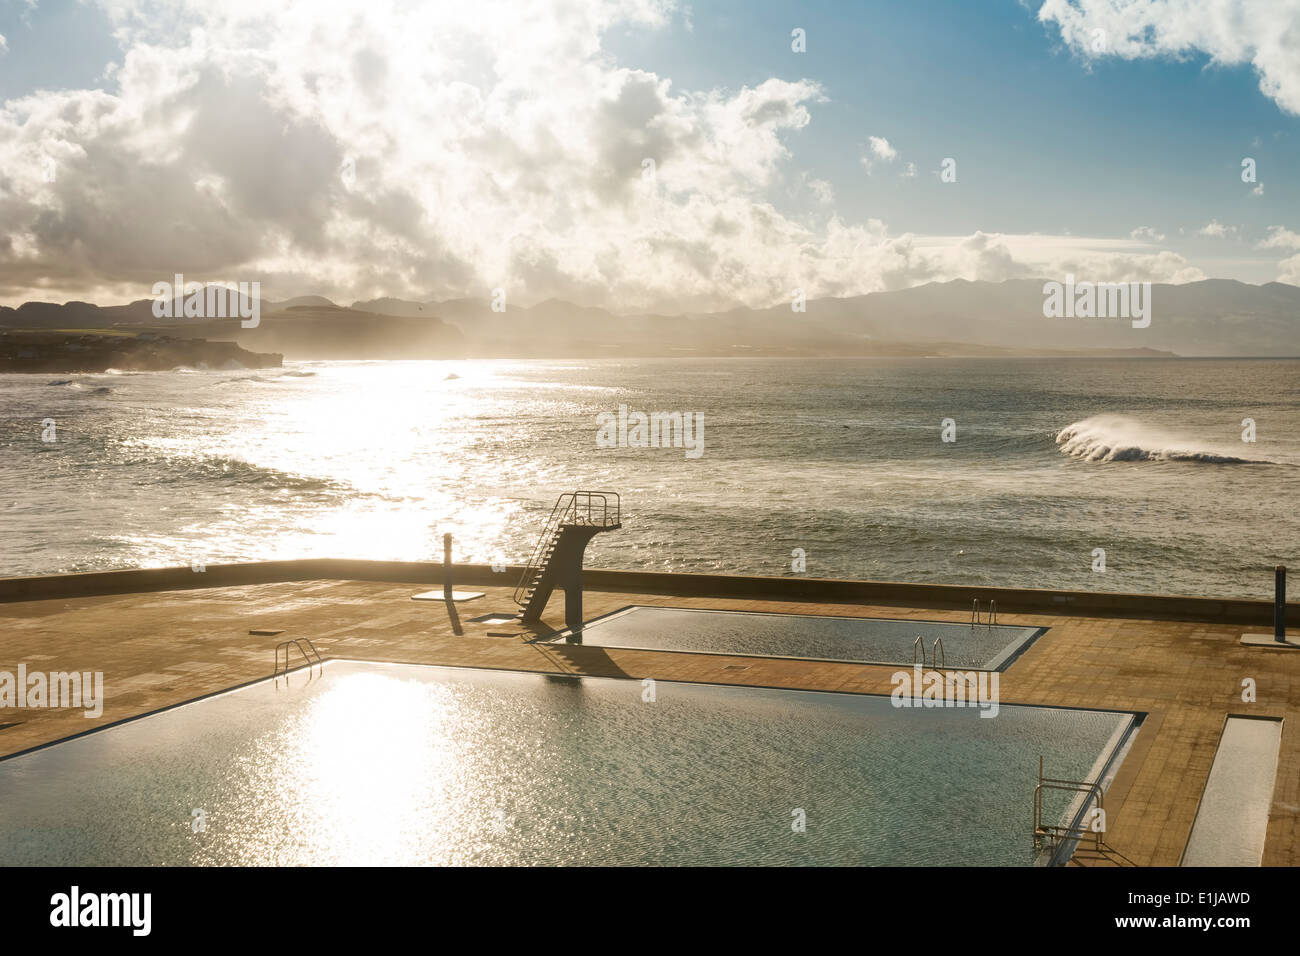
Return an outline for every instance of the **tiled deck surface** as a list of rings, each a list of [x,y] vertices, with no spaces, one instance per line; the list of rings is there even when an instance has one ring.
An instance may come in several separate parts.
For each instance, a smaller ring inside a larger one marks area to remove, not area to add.
[[[463,636],[456,636],[445,604],[410,601],[409,597],[429,586],[326,580],[0,604],[0,669],[103,671],[107,701],[101,718],[86,719],[79,710],[0,709],[0,756],[270,675],[274,645],[284,638],[309,637],[324,657],[346,658],[888,694],[894,667],[727,656],[525,644],[520,626],[477,624],[467,620],[492,611],[515,612],[509,587],[486,587],[487,597],[457,605]],[[1300,865],[1300,652],[1239,647],[1240,625],[1004,613],[999,623],[1051,626],[1001,677],[1001,702],[1144,711],[1151,714],[1106,798],[1109,845],[1138,865],[1178,865],[1227,714],[1285,717],[1264,864]],[[821,604],[588,591],[584,600],[587,620],[635,603],[968,622],[960,612],[851,604]],[[562,628],[563,598],[557,595],[548,607],[545,623]],[[1245,678],[1257,684],[1257,703],[1241,701]],[[284,629],[280,637],[250,637],[252,628]],[[1026,793],[1026,839],[1029,835],[1031,794]]]

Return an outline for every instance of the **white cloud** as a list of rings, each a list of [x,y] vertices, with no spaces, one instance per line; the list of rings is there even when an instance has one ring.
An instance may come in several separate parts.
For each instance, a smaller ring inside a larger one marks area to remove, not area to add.
[[[311,292],[344,301],[381,295],[444,298],[505,288],[515,304],[554,296],[621,309],[692,310],[784,300],[794,276],[811,296],[859,294],[959,276],[999,278],[1019,272],[1013,256],[978,234],[926,252],[875,219],[849,224],[826,209],[835,192],[824,179],[802,181],[822,212],[810,214],[789,168],[788,139],[808,124],[824,95],[816,82],[771,79],[736,90],[683,90],[658,74],[622,67],[602,49],[602,36],[613,27],[655,28],[667,21],[671,6],[654,0],[558,0],[550,7],[498,1],[458,7],[391,0],[341,0],[325,10],[309,0],[267,6],[259,0],[113,0],[105,6],[126,52],[112,91],[39,92],[0,107],[0,169],[15,170],[0,195],[0,220],[12,225],[0,239],[0,298],[133,299],[176,271],[201,280],[261,281],[268,298]],[[884,162],[898,157],[886,138],[871,137],[869,153]],[[801,209],[793,216],[775,208],[771,197],[785,192]],[[43,182],[39,165],[46,154],[58,164],[57,182]]]
[[[1003,281],[1007,279],[1026,277],[1032,273],[1024,263],[1017,262],[1006,244],[1000,241],[998,236],[977,232],[957,245],[956,256],[959,264],[965,266],[962,271],[971,278],[989,281]]]
[[[0,56],[7,52],[8,48],[6,39],[3,34],[0,34]]]
[[[1114,254],[1064,258],[1057,261],[1054,274],[1070,273],[1093,282],[1125,282],[1146,281],[1179,284],[1198,281],[1207,278],[1202,270],[1189,264],[1184,257],[1171,251],[1163,251],[1153,254]]]
[[[1238,228],[1234,226],[1226,226],[1220,223],[1215,219],[1197,231],[1197,235],[1213,238],[1227,238],[1236,234]]]
[[[403,0],[290,0],[271,6],[259,0],[103,0],[125,54],[112,91],[42,91],[0,106],[0,222],[0,299],[85,298],[113,301],[146,296],[152,283],[179,271],[201,280],[260,280],[270,299],[311,292],[344,301],[381,295],[444,298],[506,288],[514,304],[554,296],[622,309],[692,310],[784,300],[794,280],[811,296],[852,295],[959,277],[991,280],[1074,271],[1182,282],[1201,275],[1173,253],[1066,237],[892,235],[880,220],[846,223],[826,208],[835,200],[831,183],[791,173],[789,143],[811,121],[825,94],[816,82],[772,79],[734,90],[682,90],[664,76],[620,66],[601,46],[613,28],[656,29],[673,14],[669,0],[561,0],[535,5],[493,0],[470,5],[412,4]],[[884,137],[870,137],[863,158],[895,163],[899,153]],[[43,182],[40,163],[47,156],[57,164],[57,182]],[[783,192],[800,208],[790,215],[772,203]],[[348,159],[354,180],[339,175]]]
[[[1261,182],[1256,185],[1251,191],[1251,195],[1258,196],[1262,196],[1264,193],[1264,184]]]
[[[1298,253],[1280,261],[1278,265],[1278,281],[1300,286],[1300,234],[1279,225],[1269,226],[1269,232],[1266,238],[1257,243],[1257,248],[1266,249],[1272,248],[1298,252]]]
[[[882,137],[870,136],[869,140],[871,151],[878,158],[888,162],[897,158],[897,151],[891,146],[886,138]]]
[[[915,178],[917,174],[917,168],[913,162],[907,162],[901,175],[905,178]]]
[[[785,139],[807,125],[823,94],[816,82],[773,79],[736,90],[682,90],[660,75],[621,67],[602,48],[602,35],[615,25],[653,28],[665,22],[672,5],[654,0],[565,0],[551,4],[424,5],[395,0],[349,0],[324,7],[313,2],[114,0],[106,6],[125,53],[114,92],[40,92],[0,108],[0,169],[18,171],[0,194],[0,298],[24,297],[44,287],[58,294],[138,295],[172,270],[209,279],[260,279],[269,297],[311,291],[334,296],[480,294],[504,285],[516,303],[554,295],[629,308],[761,302],[786,294],[790,275],[823,270],[825,286],[877,287],[885,280],[871,268],[884,237],[867,227],[810,228],[782,214],[769,199],[790,158]],[[831,254],[850,234],[861,259],[852,265]],[[58,163],[58,182],[42,182],[39,161],[47,153]],[[656,164],[650,189],[642,176],[646,158]],[[356,177],[347,183],[338,173],[347,159]],[[831,196],[829,183],[818,183],[813,194]]]
[[[1153,227],[1145,226],[1139,226],[1130,232],[1130,238],[1141,241],[1161,242],[1166,238],[1164,234],[1157,232]]]
[[[864,147],[860,155],[860,163],[869,173],[877,160],[887,163],[895,161],[898,157],[897,151],[884,137],[868,136],[868,146]]]
[[[1279,225],[1269,226],[1269,236],[1257,244],[1257,248],[1277,248],[1289,250],[1300,250],[1300,234]]]
[[[807,187],[814,195],[820,204],[828,206],[834,203],[834,192],[830,183],[821,179],[811,178],[806,181]]]
[[[1300,115],[1300,0],[1045,0],[1037,16],[1042,23],[1055,23],[1064,42],[1077,54],[1091,59],[1111,55],[1127,59],[1167,56],[1180,58],[1199,53],[1207,55],[1215,66],[1251,65],[1258,77],[1260,90],[1286,112]]]
[[[1150,253],[1126,240],[1038,234],[976,234],[969,237],[925,237],[912,240],[921,253],[929,256],[936,271],[950,277],[996,280],[1021,276],[1042,277],[1060,277],[1068,273],[1093,281],[1144,281],[1178,283],[1198,281],[1206,277],[1202,270],[1189,264],[1183,256],[1168,250]]]

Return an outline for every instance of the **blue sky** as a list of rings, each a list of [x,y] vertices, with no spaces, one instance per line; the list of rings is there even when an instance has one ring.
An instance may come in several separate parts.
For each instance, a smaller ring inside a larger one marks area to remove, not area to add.
[[[816,79],[830,98],[791,142],[802,163],[835,186],[845,218],[883,217],[892,226],[922,234],[965,235],[974,231],[1062,233],[1121,238],[1143,224],[1172,237],[1186,231],[1178,245],[1204,261],[1234,259],[1223,271],[1257,282],[1272,279],[1277,256],[1194,234],[1213,219],[1256,237],[1300,205],[1300,117],[1287,114],[1260,92],[1258,78],[1249,66],[1212,67],[1203,53],[1184,59],[1082,61],[1063,46],[1058,31],[1035,20],[1037,7],[1008,0],[923,0],[913,3],[792,3],[721,0],[692,7],[693,31],[627,31],[607,44],[621,60],[661,73],[690,88],[754,84],[769,76]],[[882,135],[923,173],[937,169],[942,157],[958,158],[958,183],[939,188],[930,176],[907,182],[887,175],[865,176],[857,158],[868,135]],[[1241,159],[1253,156],[1266,192],[1257,198],[1241,180]],[[807,53],[793,54],[787,37],[793,25],[808,31]]]
[[[492,2],[475,14],[447,4],[285,2],[273,14],[251,0],[225,2],[6,0],[0,11],[1,152],[12,166],[58,156],[59,182],[10,191],[5,210],[21,239],[0,262],[0,301],[44,290],[105,296],[124,292],[173,267],[259,278],[286,293],[448,295],[510,282],[528,299],[555,294],[596,304],[686,308],[777,299],[795,281],[823,294],[846,294],[959,276],[992,279],[1093,268],[1100,278],[1300,280],[1300,116],[1300,53],[1277,36],[1300,36],[1300,6],[1293,0],[1188,0],[1235,16],[1237,36],[1174,24],[1161,0],[1143,0],[1120,22],[1105,0],[1030,2],[708,2],[557,0],[524,5]],[[203,155],[197,135],[176,151],[158,147],[166,131],[207,117],[265,141],[262,165]],[[660,164],[655,209],[629,208],[641,149]],[[170,196],[145,224],[118,238],[107,223],[140,206],[142,196]],[[268,161],[300,198],[277,218],[265,203]],[[219,222],[228,233],[177,243],[192,221]],[[327,162],[366,173],[345,186],[314,169]],[[1111,46],[1092,56],[1079,38],[1107,27]],[[1256,160],[1258,183],[1241,182],[1242,158]],[[381,261],[359,262],[374,245],[396,244]],[[939,182],[944,157],[956,160],[957,182]],[[807,52],[791,51],[791,29],[806,30]],[[663,258],[654,270],[638,269],[648,250]]]

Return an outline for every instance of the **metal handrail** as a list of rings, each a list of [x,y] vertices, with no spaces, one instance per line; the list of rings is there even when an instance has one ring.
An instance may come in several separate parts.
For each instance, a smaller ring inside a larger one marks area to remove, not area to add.
[[[573,499],[572,506],[573,520],[569,523],[603,527],[612,527],[621,524],[621,496],[617,493],[611,492],[579,491],[572,493]],[[598,500],[600,504],[600,520],[596,521],[593,516],[594,512],[593,506]],[[580,502],[585,502],[586,508],[585,521],[579,513]],[[614,499],[611,507],[610,497]]]
[[[1104,810],[1104,792],[1099,781],[1094,782],[1072,781],[1044,777],[1042,769],[1043,759],[1040,754],[1039,782],[1034,791],[1034,838],[1036,847],[1042,840],[1050,840],[1055,845],[1070,839],[1080,840],[1092,834],[1098,852],[1105,850],[1102,832],[1085,827],[1043,824],[1042,792],[1046,789],[1089,794],[1089,799],[1084,802],[1084,809],[1095,797],[1097,808]]]
[[[566,524],[574,525],[597,526],[604,528],[616,527],[621,524],[621,496],[614,492],[576,491],[559,496],[536,542],[514,591],[514,602],[522,604],[534,574],[540,566],[547,547],[556,537],[560,528]],[[596,520],[596,502],[599,502],[599,521]]]
[[[1103,794],[1098,785],[1067,781],[1052,781],[1045,778],[1035,789],[1034,799],[1035,805],[1035,840],[1047,838],[1059,843],[1067,839],[1082,839],[1092,834],[1097,849],[1102,850],[1104,845],[1101,832],[1092,830],[1085,826],[1074,827],[1042,823],[1042,791],[1046,789],[1085,793],[1096,799],[1098,807],[1104,809]]]
[[[521,596],[526,592],[532,576],[538,565],[547,545],[554,539],[561,524],[565,513],[572,507],[576,510],[577,492],[564,494],[558,497],[556,503],[547,519],[531,553],[515,589],[514,602],[522,604]]]
[[[281,673],[280,668],[280,650],[284,648],[284,673],[288,674],[289,668],[290,646],[298,649],[308,666],[323,666],[323,660],[309,638],[301,637],[280,642],[275,649],[273,669],[273,676],[277,676]]]
[[[560,521],[558,514],[565,498],[571,498],[571,495],[561,495],[543,527],[516,586],[514,593],[514,599],[516,603],[522,603],[521,596],[525,591],[538,562],[539,557],[543,552],[546,544],[554,537]]]
[[[921,658],[920,663],[923,668],[925,665],[925,660],[923,638],[919,634],[915,639],[913,645],[913,666],[915,667],[917,663],[917,650],[919,645]]]
[[[989,603],[989,608],[984,623],[989,627],[996,626],[997,621],[996,608],[996,601],[992,598]],[[972,606],[971,627],[977,626],[981,623],[980,618],[979,600],[977,598],[973,600]]]
[[[941,637],[936,637],[932,647],[932,666],[939,668],[946,668],[946,653],[942,656],[943,664],[938,663],[940,660],[939,653],[944,651],[944,646]]]

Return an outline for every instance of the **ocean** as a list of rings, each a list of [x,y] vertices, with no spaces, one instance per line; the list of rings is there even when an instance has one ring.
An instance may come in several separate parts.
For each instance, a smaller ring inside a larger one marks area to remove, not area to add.
[[[576,488],[621,492],[624,527],[592,541],[587,563],[599,567],[1269,598],[1275,563],[1300,564],[1300,360],[1119,360],[611,359],[570,361],[296,362],[274,370],[193,370],[85,375],[0,375],[0,576],[310,557],[440,560],[442,532],[453,532],[457,561],[523,563],[557,495]],[[618,415],[682,413],[700,449],[598,442],[598,415]],[[1255,442],[1242,441],[1246,418],[1253,421]]]

